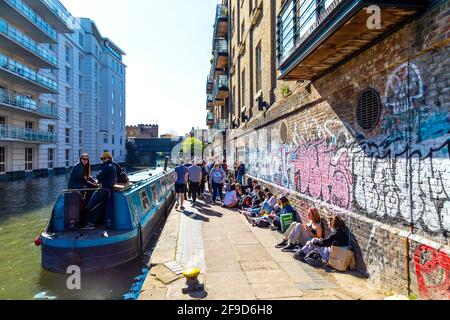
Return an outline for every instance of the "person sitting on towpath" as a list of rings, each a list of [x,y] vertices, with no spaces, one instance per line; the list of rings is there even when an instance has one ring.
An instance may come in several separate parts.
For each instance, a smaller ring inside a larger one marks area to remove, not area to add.
[[[103,162],[102,166],[101,171],[97,176],[98,183],[102,184],[101,185],[101,189],[96,191],[89,202],[88,207],[88,214],[86,220],[86,224],[82,228],[82,230],[93,230],[97,224],[102,208],[111,194],[114,186],[117,182],[117,172],[115,167],[112,162],[112,155],[108,152],[104,152],[101,158]]]
[[[322,239],[324,232],[322,224],[322,220],[318,208],[310,208],[308,212],[308,222],[305,224],[294,222],[289,227],[284,234],[283,238],[276,246],[276,248],[282,248],[282,251],[287,252],[293,252],[297,244],[299,244],[303,247],[306,243],[314,238]]]

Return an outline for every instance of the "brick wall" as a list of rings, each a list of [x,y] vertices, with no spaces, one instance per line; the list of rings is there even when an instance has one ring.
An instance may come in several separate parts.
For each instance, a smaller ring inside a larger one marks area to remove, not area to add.
[[[255,113],[250,122],[240,130],[229,133],[228,162],[233,163],[238,157],[238,146],[246,148],[241,158],[247,165],[248,174],[279,192],[287,193],[303,216],[310,206],[322,207],[344,216],[352,235],[358,258],[358,267],[375,282],[404,293],[409,277],[412,291],[424,298],[449,298],[450,270],[448,233],[450,229],[450,172],[449,145],[450,141],[449,56],[450,20],[449,1],[445,1],[418,17],[391,35],[321,78],[309,83],[288,83],[293,94],[284,99],[280,92],[285,83],[278,81],[274,90],[274,98],[269,111]],[[376,89],[382,102],[382,113],[376,128],[369,132],[363,131],[355,121],[355,108],[359,94],[366,88]],[[281,141],[279,134],[282,123],[287,127],[287,141]],[[264,1],[265,10],[272,2]],[[412,225],[413,235],[409,233]]]

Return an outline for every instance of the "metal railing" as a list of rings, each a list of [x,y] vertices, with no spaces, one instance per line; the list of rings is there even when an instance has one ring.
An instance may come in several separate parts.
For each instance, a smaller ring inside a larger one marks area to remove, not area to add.
[[[331,11],[330,8],[334,8],[344,0],[288,0],[284,5],[277,19],[277,55],[279,64],[285,61],[288,56],[296,49],[321,22],[327,18]]]
[[[216,99],[216,97],[219,91],[222,90],[228,91],[229,89],[229,80],[227,75],[219,75],[216,80],[214,86],[212,96],[213,94],[214,99]]]
[[[216,20],[221,19],[228,18],[228,7],[226,5],[218,4],[216,8]]]
[[[208,112],[207,115],[206,119],[208,123],[209,122],[214,122],[214,113],[210,112]]]
[[[211,92],[212,90],[213,85],[214,85],[212,76],[210,75],[207,76],[207,80],[206,89],[207,93]]]
[[[72,26],[74,23],[74,18],[68,11],[68,10],[63,7],[58,1],[50,0],[40,0],[45,3],[49,9],[57,15],[69,28],[69,29],[73,29]]]
[[[58,87],[56,82],[40,74],[28,67],[16,61],[11,59],[4,55],[0,53],[0,68],[8,70],[16,74],[29,80],[37,83],[52,90],[57,91]]]
[[[48,62],[54,65],[57,65],[57,60],[55,55],[51,54],[45,50],[40,47],[36,42],[32,40],[28,37],[14,28],[4,20],[0,18],[0,32],[29,50]]]
[[[52,27],[44,20],[33,10],[23,2],[20,0],[4,0],[8,3],[24,16],[32,22],[44,32],[54,40],[57,41],[58,39],[58,34],[56,30]]]
[[[27,96],[20,95],[9,91],[0,89],[0,103],[16,108],[26,111],[36,112],[49,117],[56,118],[57,116],[57,112],[56,108],[52,106],[39,103]]]
[[[56,134],[51,132],[41,131],[29,129],[18,127],[4,125],[0,125],[0,139],[8,139],[24,141],[30,142],[51,143],[56,143]]]
[[[224,131],[228,129],[229,129],[229,121],[225,119],[219,119],[221,120],[217,120],[213,126],[213,129],[219,130],[220,131]]]

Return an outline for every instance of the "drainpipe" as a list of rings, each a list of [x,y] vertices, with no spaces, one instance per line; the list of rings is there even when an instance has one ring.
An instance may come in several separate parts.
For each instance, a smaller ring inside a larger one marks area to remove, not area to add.
[[[408,120],[408,145],[407,149],[408,169],[409,172],[408,177],[409,183],[410,217],[409,233],[405,240],[405,247],[406,269],[407,291],[409,296],[411,293],[411,286],[410,263],[410,253],[409,255],[410,245],[409,240],[411,235],[413,235],[414,231],[413,208],[413,175],[412,168],[413,170],[411,150],[412,146],[412,124],[413,126],[412,112],[411,110],[412,106],[410,103],[410,76],[409,72],[410,68],[410,61],[408,58],[407,65],[407,86]]]

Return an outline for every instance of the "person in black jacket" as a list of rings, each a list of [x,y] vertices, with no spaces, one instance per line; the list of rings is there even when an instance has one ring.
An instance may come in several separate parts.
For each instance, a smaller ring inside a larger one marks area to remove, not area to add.
[[[295,253],[294,257],[298,259],[303,260],[309,256],[314,253],[318,253],[323,261],[327,261],[330,255],[331,247],[333,246],[342,247],[346,247],[350,245],[349,240],[349,236],[346,231],[346,227],[344,222],[340,216],[333,215],[330,220],[330,227],[332,232],[330,236],[325,239],[321,239],[315,238],[308,242],[304,247],[300,249]]]
[[[91,169],[90,162],[88,154],[82,154],[79,161],[72,169],[69,179],[68,185],[68,189],[72,190],[77,189],[82,189],[91,188],[95,187],[95,181],[91,177]]]
[[[100,184],[102,189],[96,191],[89,202],[88,207],[88,215],[86,219],[87,223],[81,228],[84,230],[91,230],[95,229],[95,226],[101,213],[101,209],[112,192],[114,186],[117,182],[117,171],[112,161],[112,156],[109,152],[105,152],[102,156],[103,165],[101,171],[97,176],[97,179]]]

